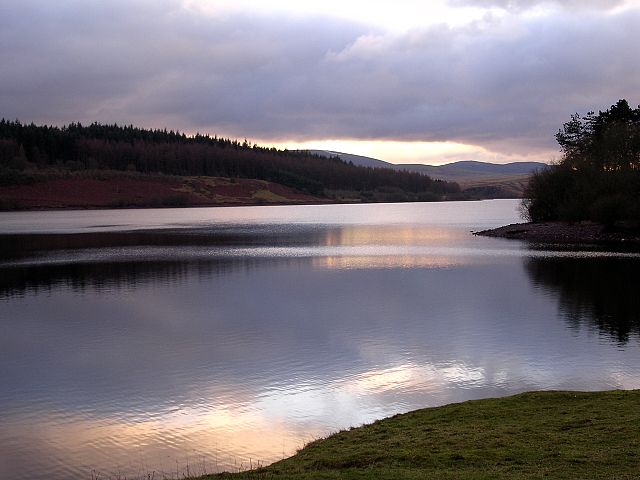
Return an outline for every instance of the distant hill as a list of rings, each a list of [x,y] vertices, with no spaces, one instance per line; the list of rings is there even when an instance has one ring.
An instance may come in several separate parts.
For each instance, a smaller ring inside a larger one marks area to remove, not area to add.
[[[460,161],[437,166],[417,164],[401,164],[394,167],[397,169],[403,169],[409,171],[414,171],[432,176],[462,177],[469,175],[529,175],[538,169],[543,168],[546,164],[539,162],[516,162],[505,164],[495,164],[486,162],[474,161]]]
[[[395,168],[396,165],[377,159],[369,157],[345,153],[326,150],[307,150],[311,154],[327,157],[337,157],[347,163],[351,162],[355,165],[360,166],[378,168]]]
[[[374,158],[363,156],[327,150],[308,150],[309,153],[327,157],[338,157],[347,163],[351,162],[355,165],[379,168],[389,168],[400,170],[414,171],[432,176],[442,175],[449,176],[464,176],[469,174],[480,175],[491,175],[500,174],[511,175],[530,174],[534,171],[545,167],[546,164],[539,162],[515,162],[504,164],[499,164],[477,161],[459,161],[441,165],[411,164],[395,164]]]
[[[506,164],[498,164],[476,161],[460,161],[442,165],[406,164],[394,164],[374,158],[324,150],[310,150],[313,154],[329,157],[338,157],[347,162],[351,162],[356,165],[379,168],[385,168],[415,172],[427,175],[435,179],[458,183],[464,191],[474,197],[481,198],[504,198],[521,197],[530,176],[534,171],[545,168],[546,164],[539,162],[514,162]]]

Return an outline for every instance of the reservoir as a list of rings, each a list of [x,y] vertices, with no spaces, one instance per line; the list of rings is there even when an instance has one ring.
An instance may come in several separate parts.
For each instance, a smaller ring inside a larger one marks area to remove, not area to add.
[[[0,477],[15,479],[81,479],[155,476],[168,478],[257,467],[287,457],[308,442],[342,429],[414,409],[533,390],[594,390],[640,388],[640,254],[591,246],[556,246],[474,236],[472,232],[520,221],[517,199],[473,202],[156,209],[0,213]]]

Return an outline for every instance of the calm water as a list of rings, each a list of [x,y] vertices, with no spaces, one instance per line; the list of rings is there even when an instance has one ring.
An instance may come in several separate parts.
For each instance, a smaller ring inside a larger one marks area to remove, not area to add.
[[[640,256],[629,252],[608,252],[590,248],[559,249],[471,235],[471,231],[518,221],[516,200],[459,203],[310,206],[21,213],[0,213],[0,478],[48,480],[155,473],[173,476],[255,466],[283,458],[308,441],[337,430],[415,408],[536,389],[581,389],[640,388],[640,301],[638,279]]]

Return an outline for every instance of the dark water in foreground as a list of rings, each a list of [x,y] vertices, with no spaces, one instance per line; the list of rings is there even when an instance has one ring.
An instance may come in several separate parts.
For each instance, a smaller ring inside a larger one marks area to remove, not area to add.
[[[90,479],[92,474],[137,476],[156,471],[157,478],[253,466],[287,456],[307,441],[336,430],[416,408],[536,389],[581,389],[640,388],[640,339],[639,254],[580,249],[557,249],[471,235],[470,231],[518,221],[515,200],[465,203],[224,208],[0,214],[0,478]]]

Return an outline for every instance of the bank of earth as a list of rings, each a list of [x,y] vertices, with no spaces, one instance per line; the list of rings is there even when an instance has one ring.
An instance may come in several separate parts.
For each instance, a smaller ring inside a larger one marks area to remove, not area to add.
[[[525,479],[542,478],[565,479],[640,479],[640,390],[597,392],[533,392],[502,398],[479,400],[419,410],[378,421],[372,424],[340,432],[306,446],[294,456],[264,468],[247,472],[220,474],[202,478],[217,479],[419,479]]]

